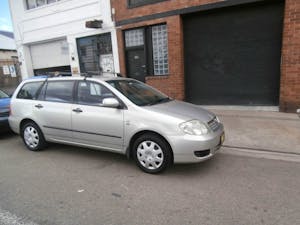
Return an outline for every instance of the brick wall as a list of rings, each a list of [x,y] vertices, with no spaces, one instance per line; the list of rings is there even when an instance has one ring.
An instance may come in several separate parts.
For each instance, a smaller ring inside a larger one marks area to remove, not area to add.
[[[207,4],[212,3],[221,2],[225,0],[168,0],[161,2],[153,4],[138,7],[134,8],[128,8],[127,5],[127,0],[111,0],[112,6],[112,7],[116,9],[116,18],[115,16],[116,21],[139,17],[147,15],[169,11],[188,7]]]
[[[284,25],[283,36],[282,61],[281,70],[280,99],[280,111],[289,112],[295,112],[296,108],[300,108],[300,0],[286,0]],[[180,16],[174,16],[125,25],[117,28],[120,59],[121,73],[126,74],[123,36],[122,31],[130,28],[156,24],[164,22],[168,24],[169,63],[170,76],[156,77],[147,77],[146,82],[161,90],[172,97],[179,99],[184,99],[184,77],[183,36],[181,20]],[[111,0],[112,6],[116,11],[115,20],[120,21],[132,18],[135,18],[162,12],[194,6],[220,2],[224,0],[169,0],[162,2],[129,9],[123,0]]]
[[[288,112],[295,112],[296,108],[300,108],[300,0],[286,0],[285,13],[284,25],[283,36],[282,61],[281,70],[281,81],[280,104],[280,110]]]

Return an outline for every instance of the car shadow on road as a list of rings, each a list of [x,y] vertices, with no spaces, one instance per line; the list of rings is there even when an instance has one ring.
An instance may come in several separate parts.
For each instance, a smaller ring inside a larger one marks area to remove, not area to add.
[[[126,156],[122,154],[115,153],[102,150],[99,150],[82,147],[73,146],[69,145],[57,144],[50,143],[52,144],[49,144],[48,148],[41,152],[46,153],[53,155],[53,153],[58,153],[60,156],[64,157],[69,155],[76,159],[81,160],[79,161],[86,160],[95,160],[95,159],[99,160],[99,163],[112,164],[120,164],[121,167],[126,166],[131,164],[135,167],[133,160],[128,160]]]
[[[16,137],[17,135],[11,131],[0,131],[0,141],[3,140],[8,140]]]
[[[176,164],[169,168],[166,172],[167,176],[174,175],[178,176],[179,175],[192,177],[190,176],[197,176],[197,177],[205,174],[206,175],[212,172],[219,170],[220,157],[218,153],[217,155],[216,155],[212,158],[206,161],[198,163],[186,164]]]
[[[120,168],[120,173],[127,173],[133,170],[143,173],[135,164],[134,160],[128,158],[124,155],[105,151],[90,149],[82,147],[78,147],[66,145],[56,144],[50,144],[48,148],[45,151],[52,155],[52,154],[56,152],[65,156],[71,155],[76,158],[80,159],[89,160],[95,160],[95,159],[99,160],[100,164],[117,164]],[[171,166],[167,170],[159,175],[166,176],[171,176],[175,175],[176,176],[181,175],[185,176],[188,175],[189,177],[193,176],[197,176],[208,173],[213,171],[218,170],[218,163],[220,162],[218,154],[213,158],[204,162],[192,164],[176,164]]]

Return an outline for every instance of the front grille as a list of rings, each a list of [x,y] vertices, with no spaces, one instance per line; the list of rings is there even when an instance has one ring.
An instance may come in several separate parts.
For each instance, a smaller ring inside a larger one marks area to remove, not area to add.
[[[8,117],[9,116],[9,112],[0,112],[0,117]]]
[[[215,117],[210,121],[208,123],[209,127],[214,131],[218,130],[219,126],[220,128],[220,123],[218,121],[216,117]]]

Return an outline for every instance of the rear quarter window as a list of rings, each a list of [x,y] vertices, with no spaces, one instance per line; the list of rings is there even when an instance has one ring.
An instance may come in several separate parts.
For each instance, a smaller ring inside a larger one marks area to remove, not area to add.
[[[44,82],[42,81],[40,82],[35,82],[25,83],[20,90],[17,95],[17,98],[20,99],[24,99],[35,100],[37,97],[38,92],[41,87],[42,86]]]

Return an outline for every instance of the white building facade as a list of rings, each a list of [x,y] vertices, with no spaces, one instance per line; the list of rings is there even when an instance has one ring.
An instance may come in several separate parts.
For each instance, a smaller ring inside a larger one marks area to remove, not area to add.
[[[46,74],[50,72],[70,72],[74,75],[81,73],[100,73],[104,75],[110,75],[119,72],[119,62],[116,33],[111,10],[110,0],[20,0],[9,0],[18,55],[21,66],[21,70],[23,79],[36,75]],[[95,28],[86,28],[86,21],[95,21],[101,27]]]

